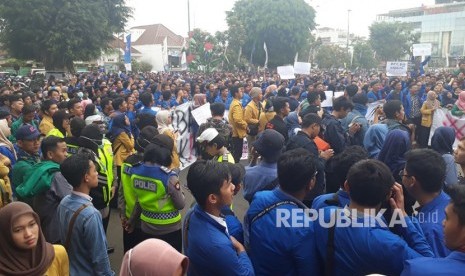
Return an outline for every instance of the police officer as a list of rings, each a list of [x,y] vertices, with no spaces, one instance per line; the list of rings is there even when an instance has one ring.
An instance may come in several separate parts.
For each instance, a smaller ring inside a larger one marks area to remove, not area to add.
[[[201,134],[196,140],[205,150],[207,154],[213,157],[213,160],[220,162],[224,162],[235,163],[234,157],[232,155],[226,148],[226,142],[224,139],[215,128],[208,128],[201,133]]]
[[[136,195],[132,187],[131,175],[123,173],[121,175],[121,185],[119,186],[118,201],[118,206],[120,213],[120,217],[123,229],[123,240],[124,252],[126,252],[144,240],[143,235],[140,228],[141,228],[139,219],[135,215],[135,211]],[[143,161],[144,150],[148,144],[149,146],[151,140],[158,134],[157,128],[153,126],[146,126],[141,130],[138,138],[136,139],[135,144],[136,153],[129,156],[122,164],[122,171],[129,171],[131,167],[135,166]]]
[[[135,210],[140,212],[141,228],[145,239],[152,238],[162,239],[171,245],[181,253],[182,250],[181,216],[180,212],[184,207],[184,198],[177,174],[167,168],[172,163],[171,153],[172,147],[166,145],[167,141],[174,143],[167,135],[159,134],[150,145],[145,148],[142,162],[131,167],[125,167],[122,173],[130,177],[132,184],[132,190],[135,195],[136,205]]]

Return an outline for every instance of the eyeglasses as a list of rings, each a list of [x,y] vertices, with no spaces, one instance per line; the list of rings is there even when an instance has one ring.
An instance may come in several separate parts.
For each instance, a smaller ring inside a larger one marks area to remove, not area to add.
[[[404,174],[404,169],[400,171],[399,172],[399,177],[402,177],[400,178],[405,177],[412,177],[410,175]]]

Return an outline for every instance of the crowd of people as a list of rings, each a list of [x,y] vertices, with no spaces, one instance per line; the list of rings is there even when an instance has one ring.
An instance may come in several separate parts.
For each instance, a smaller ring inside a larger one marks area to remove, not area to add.
[[[465,137],[452,149],[457,135],[452,127],[431,128],[435,110],[448,107],[455,117],[465,114],[465,61],[456,72],[413,72],[407,77],[388,77],[383,73],[337,71],[333,72],[316,71],[292,80],[282,80],[276,73],[215,73],[211,75],[188,73],[113,74],[101,72],[73,75],[65,79],[50,79],[31,91],[6,80],[0,90],[0,275],[113,275],[108,255],[115,249],[108,246],[106,235],[111,212],[119,211],[123,236],[124,256],[119,275],[319,275],[462,275],[465,267]],[[177,144],[179,131],[173,125],[173,110],[187,103],[192,111],[208,103],[212,116],[202,125],[191,119],[187,128],[195,141],[196,161],[188,169],[186,182],[180,179],[181,164]],[[233,197],[243,197],[249,204],[245,217],[239,219],[234,212]],[[342,96],[333,98],[331,107],[321,107],[327,96],[326,91],[343,92]],[[367,121],[367,104],[378,102],[373,121]],[[195,200],[194,206],[186,206],[185,193],[191,193]],[[245,140],[248,146],[248,159],[241,162]],[[342,223],[341,218],[351,221],[349,225]],[[188,208],[187,214],[181,217],[181,211]]]

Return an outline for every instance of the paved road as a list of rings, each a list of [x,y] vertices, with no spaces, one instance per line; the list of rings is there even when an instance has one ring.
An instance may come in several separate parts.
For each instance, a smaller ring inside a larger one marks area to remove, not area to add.
[[[107,233],[107,237],[109,245],[115,248],[115,252],[112,254],[110,254],[110,261],[112,269],[118,274],[119,272],[123,256],[122,228],[120,222],[117,209],[112,209],[111,216]],[[243,197],[241,191],[234,199],[234,210],[238,218],[242,221],[245,213],[248,207],[248,203]],[[183,190],[186,197],[186,206],[182,212],[182,216],[187,212],[194,201],[192,196],[189,191]],[[186,184],[187,169],[185,169],[179,174],[181,184]]]

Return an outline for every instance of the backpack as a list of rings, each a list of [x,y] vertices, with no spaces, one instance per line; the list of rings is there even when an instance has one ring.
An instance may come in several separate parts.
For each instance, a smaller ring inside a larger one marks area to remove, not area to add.
[[[226,148],[230,151],[232,147],[232,127],[224,120],[218,120],[208,119],[207,122],[201,125],[198,133],[201,134],[205,129],[210,128],[215,128],[218,132],[224,139],[225,140]]]

